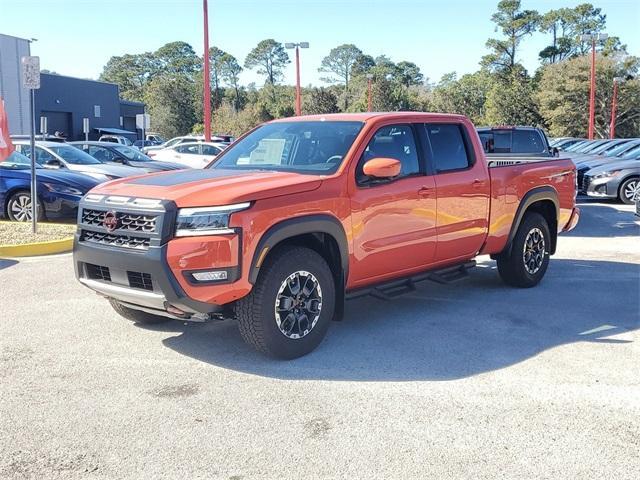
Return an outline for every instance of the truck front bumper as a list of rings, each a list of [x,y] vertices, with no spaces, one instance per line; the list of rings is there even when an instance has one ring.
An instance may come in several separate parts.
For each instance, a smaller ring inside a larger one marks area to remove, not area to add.
[[[89,194],[81,201],[78,214],[78,228],[74,244],[74,265],[77,278],[85,286],[106,297],[114,299],[129,307],[157,314],[184,319],[204,319],[223,312],[227,305],[247,294],[252,287],[246,279],[241,279],[241,259],[242,233],[240,227],[225,235],[218,235],[176,238],[174,234],[177,209],[173,202]],[[223,279],[205,280],[213,277],[206,275],[213,272],[223,275]]]
[[[88,245],[80,240],[77,233],[74,245],[74,264],[77,278],[85,286],[106,297],[114,299],[128,306],[160,315],[178,318],[203,318],[209,315],[222,312],[223,306],[205,302],[197,301],[186,294],[168,266],[166,259],[167,246],[151,247],[145,252],[127,252],[120,248]]]

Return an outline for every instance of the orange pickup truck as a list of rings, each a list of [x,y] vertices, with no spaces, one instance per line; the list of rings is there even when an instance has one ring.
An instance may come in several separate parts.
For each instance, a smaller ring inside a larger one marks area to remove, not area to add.
[[[518,157],[487,161],[473,123],[461,115],[404,112],[309,116],[277,120],[258,126],[231,145],[206,170],[184,170],[115,180],[94,188],[81,202],[74,251],[75,273],[82,284],[108,298],[116,312],[134,321],[236,319],[243,339],[260,351],[279,358],[295,358],[311,351],[322,341],[332,319],[341,320],[346,298],[368,294],[387,299],[409,290],[420,280],[450,282],[466,275],[476,256],[487,254],[497,261],[499,274],[508,285],[531,288],[541,280],[556,249],[557,233],[570,230],[578,223],[579,211],[575,205],[575,168],[571,160],[534,157]]]

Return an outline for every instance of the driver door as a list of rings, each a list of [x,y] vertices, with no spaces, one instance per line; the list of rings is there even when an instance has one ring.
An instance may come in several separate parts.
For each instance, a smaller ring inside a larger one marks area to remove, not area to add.
[[[418,143],[414,126],[407,124],[395,124],[380,128],[372,137],[357,165],[355,175],[356,187],[351,199],[352,234],[354,262],[349,273],[350,287],[361,286],[421,270],[433,262],[436,249],[436,209],[435,182],[433,176],[426,174],[424,159],[417,148]],[[367,160],[380,157],[398,159],[402,166],[399,177],[381,182],[363,175],[363,167]]]

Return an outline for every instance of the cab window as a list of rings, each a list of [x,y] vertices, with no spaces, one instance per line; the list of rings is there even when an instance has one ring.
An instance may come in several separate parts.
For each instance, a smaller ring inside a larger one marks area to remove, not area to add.
[[[471,166],[472,162],[468,154],[465,139],[460,125],[456,124],[426,124],[425,126],[427,137],[431,152],[430,153],[433,165],[437,173],[449,171],[465,169]]]
[[[364,164],[369,160],[376,158],[392,158],[401,161],[401,170],[400,177],[403,177],[420,173],[420,165],[414,137],[413,130],[410,125],[393,125],[380,128],[375,134],[368,144],[358,164],[356,172],[357,183],[361,185],[367,184],[370,180],[363,172]]]

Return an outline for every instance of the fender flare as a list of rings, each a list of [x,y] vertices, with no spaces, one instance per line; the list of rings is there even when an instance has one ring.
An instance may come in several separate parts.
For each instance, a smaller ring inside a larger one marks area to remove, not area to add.
[[[266,247],[267,249],[266,255],[279,243],[289,238],[304,234],[313,233],[322,233],[330,235],[336,242],[339,250],[342,270],[341,276],[345,284],[348,276],[349,260],[349,253],[347,237],[341,222],[336,218],[327,214],[319,214],[296,217],[282,221],[272,226],[262,235],[254,252],[249,271],[249,282],[254,285],[257,279],[260,267],[258,263]]]
[[[510,253],[512,246],[512,242],[515,236],[527,210],[532,204],[539,201],[548,200],[554,204],[556,213],[556,219],[559,219],[559,202],[556,190],[548,186],[544,186],[535,188],[527,192],[523,197],[517,209],[511,228],[504,251],[506,253]],[[550,251],[551,255],[555,253],[556,243],[553,239],[557,237],[557,226],[550,226],[552,238],[552,243]]]

